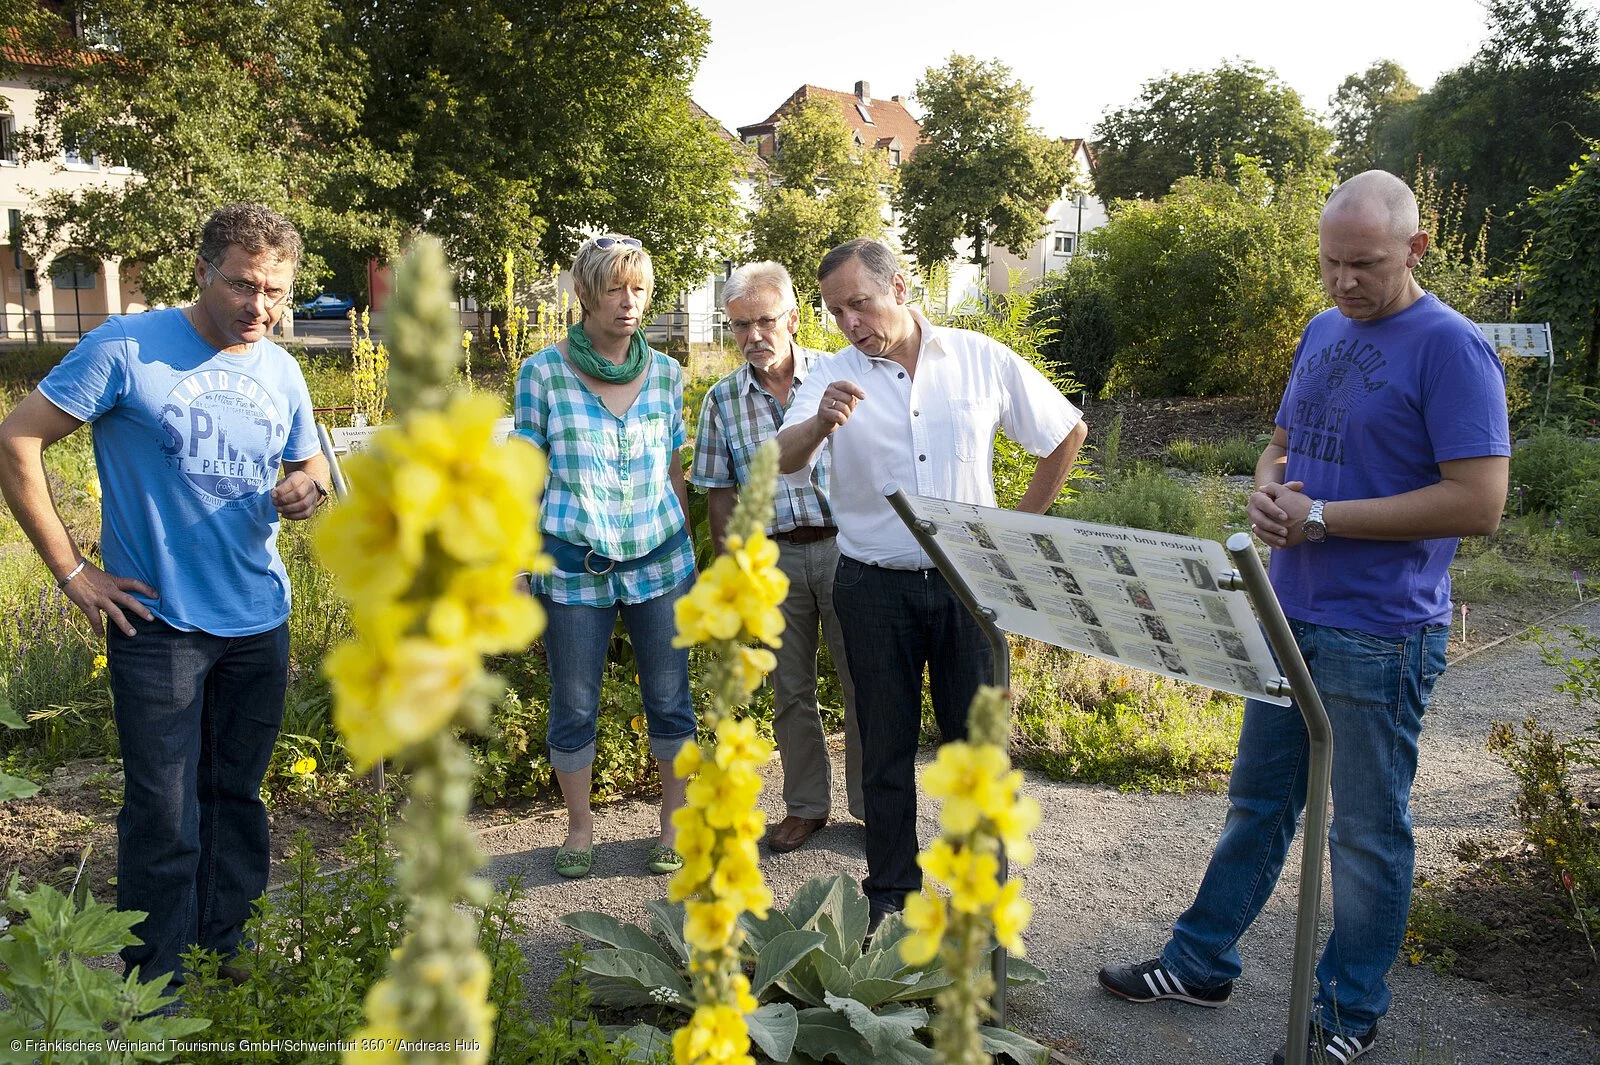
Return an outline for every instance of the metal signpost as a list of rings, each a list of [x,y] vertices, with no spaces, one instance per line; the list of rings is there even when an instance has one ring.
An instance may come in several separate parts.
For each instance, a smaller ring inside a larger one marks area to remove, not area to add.
[[[995,686],[1010,687],[1007,631],[1138,668],[1280,705],[1296,705],[1305,721],[1311,744],[1286,1059],[1288,1065],[1306,1065],[1332,763],[1332,734],[1327,714],[1248,534],[1234,534],[1225,546],[1207,540],[910,496],[891,484],[884,489],[890,504],[978,622],[994,650]],[[1005,1025],[1005,950],[996,947],[993,964],[997,1024]],[[1001,877],[1008,869],[1002,852]]]

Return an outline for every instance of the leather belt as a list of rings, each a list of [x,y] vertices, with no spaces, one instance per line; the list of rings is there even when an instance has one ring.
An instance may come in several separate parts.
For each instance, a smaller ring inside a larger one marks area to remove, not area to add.
[[[818,542],[836,536],[838,531],[835,526],[799,526],[794,529],[773,534],[772,539],[797,545],[803,545]]]
[[[553,560],[560,571],[567,573],[585,573],[600,576],[637,569],[664,557],[689,541],[687,526],[682,526],[662,543],[644,555],[630,560],[616,560],[599,554],[586,545],[567,541],[548,533],[543,533],[543,549]]]

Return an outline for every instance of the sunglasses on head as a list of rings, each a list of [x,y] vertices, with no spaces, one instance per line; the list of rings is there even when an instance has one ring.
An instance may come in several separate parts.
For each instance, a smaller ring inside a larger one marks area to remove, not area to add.
[[[617,237],[604,236],[593,239],[592,244],[603,251],[619,244],[642,249],[643,245],[639,239],[627,236]]]

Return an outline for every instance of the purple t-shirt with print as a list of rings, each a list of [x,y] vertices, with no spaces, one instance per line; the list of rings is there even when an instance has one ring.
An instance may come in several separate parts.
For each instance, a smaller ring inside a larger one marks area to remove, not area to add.
[[[1315,317],[1303,333],[1276,422],[1289,436],[1286,481],[1302,480],[1311,499],[1340,500],[1390,497],[1439,482],[1441,461],[1510,454],[1504,372],[1495,352],[1475,325],[1428,292],[1405,310],[1373,321],[1352,321],[1333,308]],[[1272,551],[1270,577],[1287,616],[1310,623],[1352,629],[1383,637],[1405,637],[1430,624],[1448,624],[1451,614],[1449,567],[1459,543],[1458,537],[1396,542],[1329,537],[1325,542]]]

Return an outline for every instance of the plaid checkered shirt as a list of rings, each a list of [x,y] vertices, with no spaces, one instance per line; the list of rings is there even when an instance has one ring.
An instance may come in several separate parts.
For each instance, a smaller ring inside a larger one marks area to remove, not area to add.
[[[517,371],[513,431],[537,445],[550,459],[540,526],[543,532],[593,549],[599,555],[623,561],[646,555],[687,523],[669,472],[687,438],[682,416],[682,372],[677,362],[653,350],[640,393],[624,417],[618,418],[588,389],[553,345],[529,357]],[[692,540],[660,558],[636,569],[600,575],[554,571],[534,577],[533,589],[561,604],[600,606],[647,601],[669,591],[695,572]]]
[[[787,409],[761,387],[747,362],[717,382],[706,394],[701,410],[690,482],[704,488],[737,488],[748,482],[750,463],[758,446],[777,435]],[[827,498],[831,455],[826,451],[816,464],[810,484],[798,488],[778,479],[774,521],[768,533],[786,532],[802,526],[830,526],[834,522]],[[827,353],[794,346],[794,379],[787,397],[792,402],[813,362]]]

